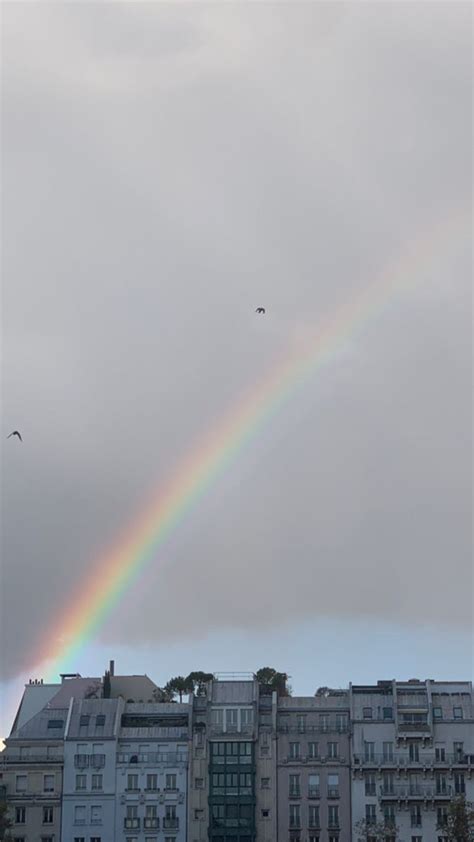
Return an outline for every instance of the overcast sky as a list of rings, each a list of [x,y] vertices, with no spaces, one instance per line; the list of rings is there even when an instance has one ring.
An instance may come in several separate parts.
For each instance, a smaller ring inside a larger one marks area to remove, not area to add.
[[[257,640],[281,639],[283,626],[311,652],[316,642],[306,630],[325,620],[340,643],[362,626],[375,637],[388,624],[405,642],[423,626],[432,628],[426,650],[432,660],[447,634],[458,635],[468,667],[472,608],[471,515],[471,263],[469,217],[471,197],[471,7],[469,3],[166,4],[162,3],[3,4],[3,249],[2,676],[9,681],[30,668],[36,644],[97,565],[98,554],[113,544],[179,462],[235,403],[282,358],[296,335],[319,330],[351,295],[396,262],[430,227],[461,217],[449,238],[433,239],[413,292],[404,294],[348,343],[342,355],[297,391],[176,531],[143,580],[127,594],[98,635],[85,667],[102,672],[104,648],[146,645],[148,652],[207,640],[200,653],[233,664],[228,635],[257,632]],[[351,679],[351,647],[341,646],[340,669]],[[14,428],[22,431],[24,443],[4,437]],[[267,661],[263,647],[249,669]],[[438,673],[443,676],[451,665],[440,656]],[[265,318],[253,314],[259,304],[268,308]],[[121,671],[135,671],[132,655]]]

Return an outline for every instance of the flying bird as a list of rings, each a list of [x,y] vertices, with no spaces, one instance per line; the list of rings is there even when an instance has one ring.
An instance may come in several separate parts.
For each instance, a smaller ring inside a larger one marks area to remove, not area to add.
[[[265,308],[261,307],[258,307],[255,312],[259,314],[265,314],[266,311]]]
[[[20,432],[16,430],[15,430],[6,437],[9,438],[13,436],[17,436],[21,442],[23,441]]]

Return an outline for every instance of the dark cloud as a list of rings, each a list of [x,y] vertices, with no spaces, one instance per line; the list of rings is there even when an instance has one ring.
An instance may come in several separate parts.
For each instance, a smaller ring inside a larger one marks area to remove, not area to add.
[[[349,295],[363,288],[435,223],[469,207],[471,179],[471,45],[469,4],[342,4],[180,6],[143,4],[6,4],[3,14],[3,276],[4,426],[22,430],[25,442],[3,442],[3,545],[2,658],[5,677],[29,666],[33,645],[93,570],[98,554],[116,538],[183,457],[235,402],[280,359],[296,336],[320,328]],[[348,343],[339,357],[292,397],[180,527],[153,566],[123,600],[100,636],[117,643],[172,639],[215,628],[261,626],[315,615],[384,617],[404,624],[433,621],[469,625],[471,566],[470,250],[467,224],[443,243],[433,240],[414,291],[403,296]],[[253,318],[255,305],[269,309],[265,320]]]

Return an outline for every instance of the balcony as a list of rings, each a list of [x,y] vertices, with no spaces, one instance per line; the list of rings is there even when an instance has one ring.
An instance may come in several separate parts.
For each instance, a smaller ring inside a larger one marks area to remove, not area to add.
[[[163,820],[163,829],[168,830],[175,830],[179,829],[179,819],[176,817],[165,817]]]
[[[328,829],[331,830],[339,830],[340,828],[340,823],[339,819],[335,819],[331,820],[331,818],[328,822]]]
[[[159,828],[159,819],[160,818],[156,817],[149,818],[151,817],[147,818],[144,818],[144,829],[146,830],[151,829],[158,830]]]
[[[289,825],[289,829],[292,830],[297,830],[301,829],[301,820],[298,816],[298,818],[291,818],[290,816]]]
[[[140,818],[136,817],[132,818],[131,817],[128,817],[124,818],[124,828],[127,829],[139,830],[140,828]]]
[[[52,756],[45,754],[37,754],[31,753],[19,755],[10,753],[5,751],[1,757],[0,767],[4,769],[9,765],[20,764],[61,764],[63,763],[63,755]]]
[[[451,799],[453,792],[451,786],[442,787],[438,787],[431,785],[409,785],[388,786],[388,787],[381,786],[379,791],[381,800],[401,800],[410,799],[421,800],[428,799],[432,800]]]
[[[318,787],[309,787],[308,790],[308,798],[320,798],[320,788]]]
[[[298,787],[291,787],[289,791],[289,798],[301,798],[301,789]]]
[[[340,797],[339,787],[328,787],[328,798],[336,799]]]
[[[89,764],[92,768],[96,769],[104,767],[106,758],[105,754],[90,754],[89,757]]]
[[[282,733],[297,734],[319,734],[336,733],[340,734],[349,732],[349,723],[337,723],[333,721],[328,723],[327,725],[306,725],[304,729],[296,724],[294,725],[280,724],[277,728],[278,732]]]
[[[141,753],[119,752],[117,755],[117,764],[141,764],[156,765],[167,764],[173,766],[177,764],[187,763],[188,758],[187,753],[181,752],[163,752],[165,753],[155,752]]]
[[[81,769],[89,767],[89,755],[85,754],[74,754],[74,764],[75,768],[79,768]]]

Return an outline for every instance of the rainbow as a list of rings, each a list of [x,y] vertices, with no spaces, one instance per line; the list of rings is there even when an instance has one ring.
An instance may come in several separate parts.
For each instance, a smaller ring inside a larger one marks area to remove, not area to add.
[[[430,259],[439,259],[440,249],[458,235],[470,217],[470,211],[464,209],[454,213],[416,239],[404,254],[361,291],[356,292],[312,338],[293,343],[285,357],[233,407],[190,455],[181,464],[113,547],[96,561],[79,594],[74,593],[61,616],[54,621],[31,660],[36,665],[48,665],[47,681],[56,679],[59,669],[76,668],[80,653],[95,637],[123,597],[151,563],[156,562],[165,541],[243,451],[246,446],[292,396],[337,355],[349,338],[353,338],[368,322],[383,313],[395,298],[422,282],[430,266]]]

